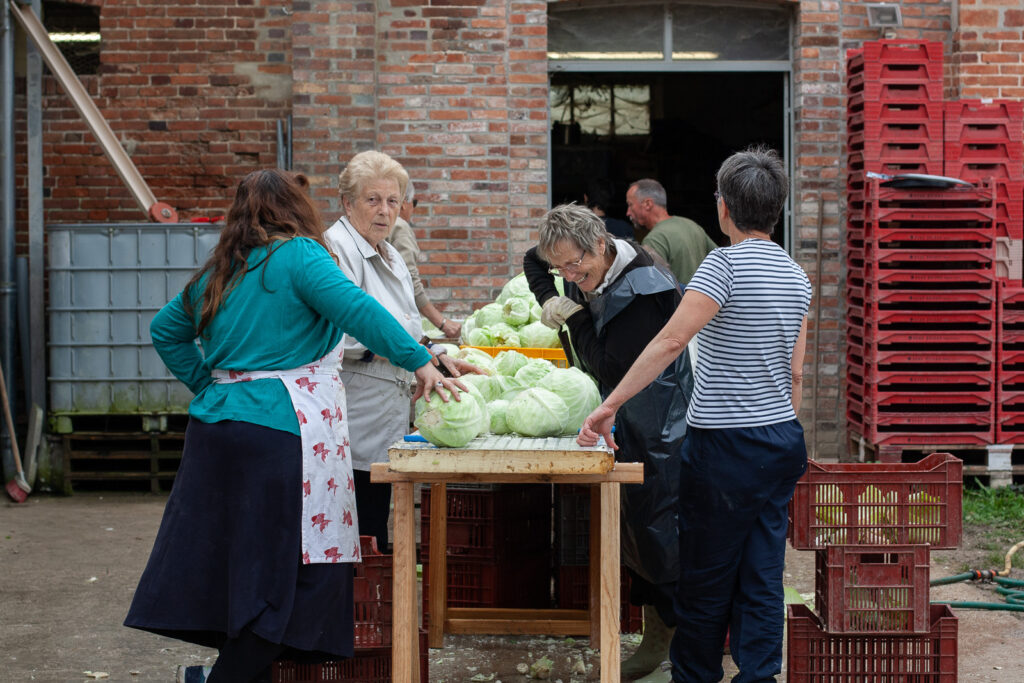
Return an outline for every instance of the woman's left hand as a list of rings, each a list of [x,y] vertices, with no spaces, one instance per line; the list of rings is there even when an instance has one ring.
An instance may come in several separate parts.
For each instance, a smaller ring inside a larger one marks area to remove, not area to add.
[[[445,393],[440,391],[441,387],[447,389],[456,401],[460,401],[459,391],[467,391],[466,387],[456,379],[445,377],[434,364],[432,358],[431,362],[426,363],[415,371],[417,386],[413,399],[414,401],[422,395],[429,404],[432,392],[436,393],[444,402],[448,402],[448,397]]]
[[[612,427],[617,411],[603,403],[585,419],[577,438],[578,445],[586,447],[592,447],[597,445],[599,437],[603,436],[607,445],[614,450],[619,450],[612,436]]]

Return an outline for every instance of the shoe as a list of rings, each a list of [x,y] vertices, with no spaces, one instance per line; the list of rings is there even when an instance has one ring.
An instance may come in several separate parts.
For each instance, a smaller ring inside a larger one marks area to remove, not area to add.
[[[184,665],[178,665],[175,682],[178,683],[205,683],[211,671],[212,667],[208,666],[192,665],[188,666]]]
[[[656,608],[652,605],[643,605],[643,616],[644,628],[641,642],[635,653],[621,664],[620,674],[621,678],[626,680],[639,678],[649,675],[660,667],[661,663],[669,658],[669,649],[675,629],[666,625],[658,614]]]

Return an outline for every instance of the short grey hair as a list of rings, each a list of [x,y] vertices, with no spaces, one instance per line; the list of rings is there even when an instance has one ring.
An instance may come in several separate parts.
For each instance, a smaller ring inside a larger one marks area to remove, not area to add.
[[[546,213],[538,226],[539,234],[537,250],[539,256],[550,263],[551,251],[558,242],[568,241],[587,253],[596,254],[598,242],[603,239],[609,245],[615,237],[607,232],[604,221],[590,209],[575,203],[558,205]]]
[[[745,233],[756,231],[771,234],[785,205],[789,190],[789,181],[781,158],[776,150],[766,146],[752,146],[741,152],[735,153],[723,162],[717,173],[718,192],[728,208],[733,222],[739,230]]]
[[[663,208],[667,208],[667,194],[665,189],[661,183],[656,180],[649,178],[645,178],[634,182],[630,186],[630,188],[635,188],[636,197],[641,200],[650,197],[655,205]]]
[[[415,198],[415,194],[414,183],[411,179],[407,182],[404,198],[404,202],[411,202]]]

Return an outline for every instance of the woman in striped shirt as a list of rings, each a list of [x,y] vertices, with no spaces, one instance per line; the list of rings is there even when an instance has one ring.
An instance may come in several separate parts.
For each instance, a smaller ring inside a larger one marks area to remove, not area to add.
[[[740,671],[734,682],[771,681],[781,670],[784,605],[782,581],[787,527],[787,506],[807,461],[802,427],[798,420],[808,310],[812,288],[804,272],[770,237],[788,195],[788,181],[779,154],[767,148],[752,148],[729,157],[718,170],[716,199],[720,226],[732,243],[709,254],[688,284],[681,305],[602,404],[586,420],[579,436],[580,445],[593,445],[601,435],[614,447],[610,428],[620,406],[654,379],[697,336],[699,349],[694,393],[687,414],[688,434],[682,449],[679,524],[681,570],[677,587],[677,627],[671,650],[673,681],[719,681],[723,675],[721,652],[728,631],[731,653]]]

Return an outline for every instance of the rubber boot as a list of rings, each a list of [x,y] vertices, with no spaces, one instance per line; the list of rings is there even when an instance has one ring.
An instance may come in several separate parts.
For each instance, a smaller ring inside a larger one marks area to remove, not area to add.
[[[641,642],[635,653],[621,664],[621,678],[628,680],[644,677],[658,669],[662,662],[669,658],[669,647],[675,631],[674,627],[668,627],[663,621],[653,605],[643,605],[643,618],[644,628]]]

